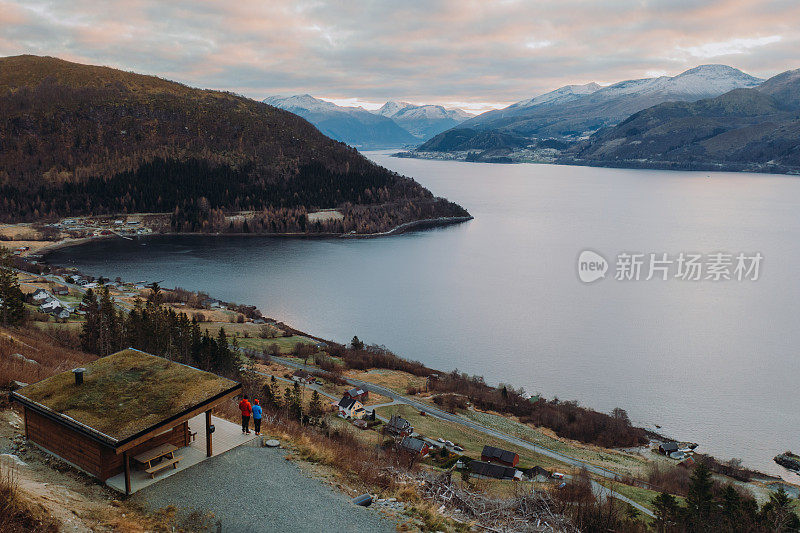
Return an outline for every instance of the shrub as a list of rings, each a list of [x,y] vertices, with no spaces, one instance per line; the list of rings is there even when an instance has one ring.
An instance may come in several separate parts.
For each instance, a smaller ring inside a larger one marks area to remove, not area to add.
[[[436,404],[440,406],[448,412],[454,413],[459,409],[463,410],[467,408],[467,400],[464,396],[450,393],[452,394],[447,394],[435,396],[433,399]]]
[[[418,361],[409,361],[398,356],[383,346],[372,345],[366,346],[362,349],[353,349],[340,345],[332,345],[329,349],[330,354],[341,358],[349,369],[366,370],[373,368],[378,368],[402,371],[419,376],[428,376],[435,372]]]
[[[471,376],[454,371],[429,380],[431,391],[455,394],[466,398],[480,409],[518,416],[521,422],[549,428],[553,430],[560,436],[605,447],[627,447],[640,445],[647,442],[647,437],[644,429],[632,426],[624,410],[616,409],[613,416],[579,406],[577,402],[561,402],[556,398],[549,401],[542,399],[533,402],[525,395],[523,390],[507,385],[501,384],[496,387],[489,386],[481,376]]]

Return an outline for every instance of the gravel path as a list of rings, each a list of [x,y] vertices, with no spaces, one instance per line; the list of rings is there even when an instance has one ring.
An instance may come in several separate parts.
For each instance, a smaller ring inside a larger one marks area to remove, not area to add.
[[[132,498],[153,511],[173,504],[180,509],[212,512],[221,523],[223,532],[239,533],[273,531],[286,532],[322,531],[351,533],[355,531],[396,532],[396,524],[380,514],[376,509],[354,506],[349,498],[320,481],[306,476],[296,464],[285,459],[285,450],[243,445],[171,476],[136,493]]]

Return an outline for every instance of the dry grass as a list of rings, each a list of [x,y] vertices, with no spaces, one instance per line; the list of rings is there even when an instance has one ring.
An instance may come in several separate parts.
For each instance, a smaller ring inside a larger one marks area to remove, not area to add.
[[[406,394],[410,386],[420,390],[424,389],[426,382],[426,378],[413,375],[409,373],[395,370],[377,369],[364,371],[350,370],[344,373],[345,376],[383,386],[401,394]]]
[[[571,456],[585,461],[589,463],[611,469],[626,475],[636,476],[645,474],[650,463],[641,455],[604,448],[558,437],[553,431],[546,428],[535,428],[521,422],[515,417],[496,413],[473,410],[464,410],[459,414],[485,426],[522,439]]]
[[[359,489],[386,494],[393,494],[399,487],[391,469],[402,468],[397,455],[391,451],[386,451],[378,447],[365,445],[358,437],[355,429],[350,427],[318,428],[299,425],[296,421],[290,420],[271,414],[265,414],[262,425],[262,433],[289,443],[293,457],[331,467],[341,476],[341,481]]]
[[[55,532],[59,530],[58,523],[51,518],[41,507],[36,507],[24,500],[18,488],[14,469],[5,466],[0,461],[0,531],[5,533],[42,532]]]
[[[324,209],[312,213],[308,213],[307,216],[308,221],[312,223],[317,222],[322,222],[332,220],[344,220],[344,215],[337,210],[333,209]]]
[[[81,387],[75,387],[73,373],[65,372],[19,390],[19,394],[74,419],[118,440],[128,437],[234,386],[235,382],[219,376],[134,350],[125,350],[94,361],[86,365],[85,381]]]
[[[435,439],[440,437],[460,445],[465,449],[464,454],[474,458],[479,458],[484,445],[489,445],[512,451],[519,454],[521,467],[528,467],[538,465],[548,469],[557,469],[562,472],[569,472],[573,470],[565,464],[548,457],[514,445],[500,439],[452,422],[445,421],[429,416],[421,416],[417,410],[407,405],[393,405],[376,409],[376,413],[387,418],[393,414],[397,414],[408,420],[417,432],[427,437]]]
[[[0,387],[6,386],[10,381],[14,380],[26,383],[33,383],[49,377],[60,372],[83,365],[97,358],[92,355],[60,345],[53,336],[53,332],[39,330],[32,328],[25,330],[5,328],[0,327]],[[13,354],[18,354],[26,359],[16,356],[12,357]]]

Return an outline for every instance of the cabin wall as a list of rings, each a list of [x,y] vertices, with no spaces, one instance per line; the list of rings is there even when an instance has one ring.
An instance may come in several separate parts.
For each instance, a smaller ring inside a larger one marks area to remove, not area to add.
[[[26,407],[25,409],[26,429],[28,439],[61,458],[73,464],[93,476],[100,477],[102,470],[102,450],[104,446],[90,439],[66,426],[55,422]]]
[[[67,426],[57,423],[26,407],[25,414],[27,438],[41,447],[86,472],[104,481],[111,477],[124,471],[123,454],[116,454],[114,449],[90,439]],[[183,422],[177,426],[158,435],[129,450],[130,457],[162,444],[170,443],[178,447],[188,446],[190,441],[188,422]]]

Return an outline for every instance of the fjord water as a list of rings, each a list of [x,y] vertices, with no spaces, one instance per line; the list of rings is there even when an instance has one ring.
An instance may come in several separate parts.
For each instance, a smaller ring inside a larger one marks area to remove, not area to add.
[[[785,449],[800,450],[800,360],[796,351],[800,343],[800,269],[800,178],[774,175],[627,170],[545,165],[499,165],[401,159],[375,152],[366,154],[388,168],[413,177],[433,191],[466,207],[476,219],[456,226],[377,239],[294,239],[251,237],[157,237],[140,241],[106,240],[53,252],[50,262],[74,266],[90,274],[150,281],[204,291],[224,300],[255,304],[267,315],[321,336],[344,342],[356,334],[366,342],[383,344],[401,355],[443,370],[454,369],[484,375],[490,383],[506,382],[549,397],[573,400],[600,410],[625,407],[633,421],[679,439],[700,442],[699,451],[743,459],[747,465],[800,481],[770,460]],[[615,281],[614,264],[618,253],[759,252],[764,256],[758,281]],[[575,273],[578,254],[587,248],[603,254],[611,265],[606,278],[584,285]]]

